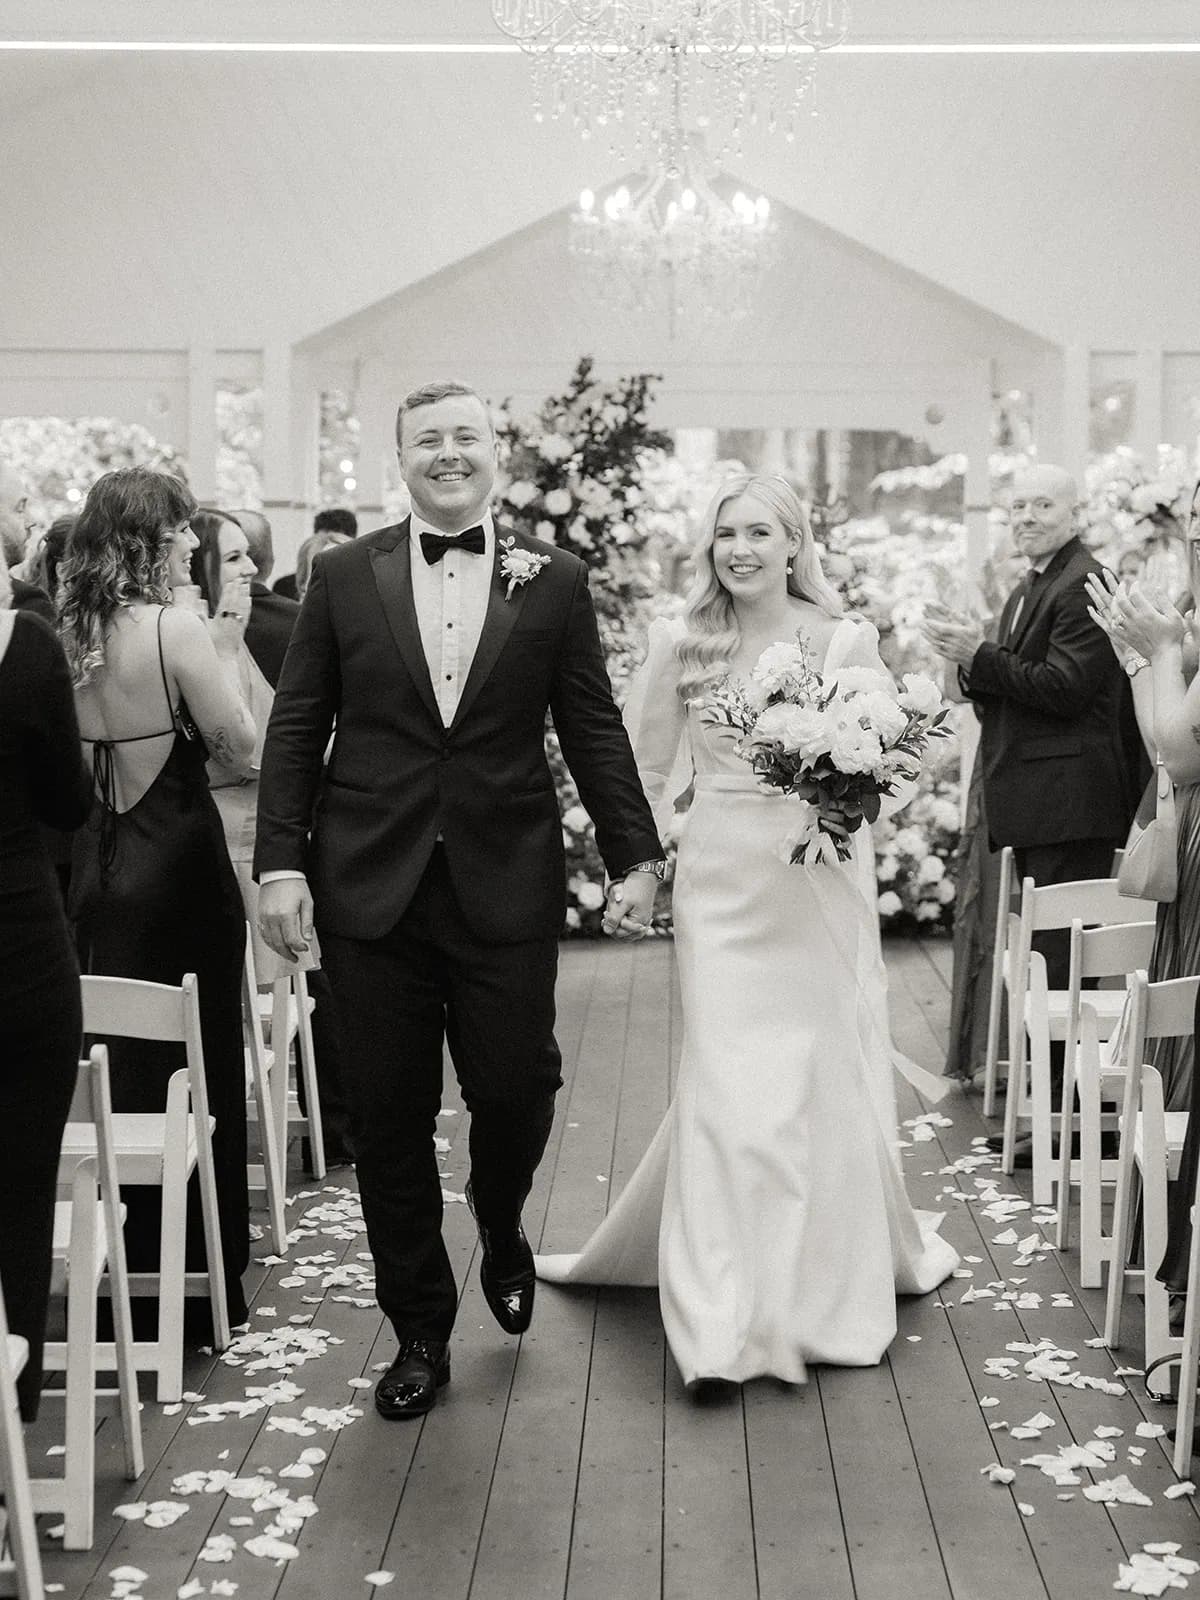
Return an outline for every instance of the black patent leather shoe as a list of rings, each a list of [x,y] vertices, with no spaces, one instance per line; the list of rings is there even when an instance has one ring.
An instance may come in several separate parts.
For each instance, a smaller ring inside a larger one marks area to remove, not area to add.
[[[402,1341],[396,1358],[375,1387],[375,1406],[380,1415],[389,1420],[402,1420],[424,1415],[435,1405],[438,1390],[450,1381],[450,1364],[447,1343],[434,1339],[415,1338]]]
[[[486,1302],[501,1330],[511,1335],[519,1335],[526,1331],[531,1324],[535,1292],[535,1276],[533,1252],[519,1223],[514,1233],[502,1239],[480,1221],[475,1213],[470,1184],[465,1188],[468,1203],[475,1218],[481,1247],[480,1282]]]

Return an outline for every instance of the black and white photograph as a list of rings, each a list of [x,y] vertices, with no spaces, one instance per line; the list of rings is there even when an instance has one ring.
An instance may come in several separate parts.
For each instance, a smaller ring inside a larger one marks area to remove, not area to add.
[[[2,0],[0,38],[0,1594],[40,1600],[1063,1600],[1200,1591],[1200,434],[1200,4],[1192,0]]]

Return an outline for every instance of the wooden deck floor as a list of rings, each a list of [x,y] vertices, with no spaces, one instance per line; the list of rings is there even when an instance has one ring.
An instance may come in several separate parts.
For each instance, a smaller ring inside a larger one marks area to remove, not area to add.
[[[190,1402],[174,1415],[146,1400],[147,1477],[134,1486],[121,1480],[119,1432],[110,1416],[100,1424],[97,1538],[92,1552],[65,1555],[46,1539],[48,1577],[69,1600],[223,1594],[242,1600],[346,1600],[379,1592],[366,1575],[394,1572],[390,1594],[410,1600],[1049,1600],[1089,1600],[1112,1592],[1121,1559],[1151,1541],[1177,1541],[1186,1557],[1200,1555],[1200,1526],[1191,1498],[1163,1498],[1174,1479],[1161,1440],[1135,1436],[1144,1419],[1171,1425],[1171,1411],[1139,1403],[1135,1376],[1124,1395],[987,1375],[985,1361],[1049,1338],[1082,1373],[1113,1378],[1114,1358],[1088,1344],[1100,1331],[1101,1295],[1077,1290],[1074,1257],[1047,1252],[1019,1267],[999,1225],[944,1190],[978,1194],[973,1172],[945,1173],[985,1128],[976,1097],[953,1093],[937,1110],[952,1121],[903,1153],[914,1202],[946,1213],[945,1229],[973,1274],[926,1298],[901,1302],[899,1338],[878,1369],[819,1369],[803,1390],[762,1380],[714,1406],[687,1397],[666,1349],[652,1291],[540,1292],[534,1326],[519,1344],[495,1329],[478,1290],[472,1222],[464,1204],[448,1205],[445,1230],[463,1291],[453,1348],[454,1380],[433,1414],[417,1424],[386,1424],[374,1415],[369,1385],[394,1348],[371,1299],[350,1173],[337,1172],[324,1190],[292,1183],[294,1240],[286,1264],[261,1267],[251,1331],[309,1330],[318,1353],[287,1373],[195,1357],[188,1370]],[[666,1106],[679,1029],[669,943],[636,948],[564,946],[559,1023],[567,1079],[553,1141],[525,1216],[530,1233],[551,1251],[582,1241],[631,1172]],[[905,941],[888,947],[895,1041],[922,1066],[940,1069],[948,1001],[949,948]],[[1109,1477],[1126,1471],[1152,1504],[1103,1506],[1061,1486],[1021,1459],[1090,1438],[1100,1424],[1122,1429]],[[283,1538],[300,1552],[284,1562],[245,1548],[272,1523],[271,1484],[318,1509]],[[305,1392],[267,1408],[208,1422],[203,1407],[233,1401],[284,1376]],[[444,1116],[446,1190],[459,1194],[466,1176],[463,1116]],[[195,1489],[183,1475],[219,1471],[262,1480],[251,1499]],[[113,1516],[116,1505],[156,1500],[189,1508],[161,1529]],[[33,1470],[42,1471],[62,1413],[49,1401],[32,1439]],[[1054,1421],[1038,1441],[1014,1441],[1007,1430],[1042,1411]],[[994,1460],[1016,1468],[1013,1485],[992,1484],[980,1471]],[[928,1110],[901,1080],[902,1120]],[[278,1425],[322,1407],[308,1434]],[[112,1572],[129,1566],[147,1575],[129,1591]],[[961,1304],[964,1291],[991,1285],[996,1293]],[[1140,1362],[1129,1317],[1128,1366]],[[224,1543],[232,1560],[198,1560]],[[1016,1221],[1019,1236],[1033,1230],[1028,1210]]]

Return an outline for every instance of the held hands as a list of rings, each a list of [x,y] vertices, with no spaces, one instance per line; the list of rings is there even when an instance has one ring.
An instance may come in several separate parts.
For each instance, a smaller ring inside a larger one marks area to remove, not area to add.
[[[1098,627],[1108,636],[1119,661],[1123,663],[1133,653],[1152,659],[1168,647],[1183,645],[1190,626],[1175,607],[1158,591],[1135,582],[1129,589],[1122,588],[1113,573],[1105,571],[1102,575],[1088,574],[1086,584],[1090,600],[1089,614]]]
[[[601,926],[604,933],[620,940],[639,940],[647,935],[659,881],[653,873],[630,873],[624,880],[610,884]]]
[[[260,933],[269,947],[284,960],[294,961],[309,951],[313,937],[313,900],[305,879],[298,877],[276,880],[260,886],[258,900],[258,924]]]
[[[958,665],[969,667],[985,636],[982,621],[972,613],[956,613],[938,601],[931,601],[925,606],[922,633],[933,649],[947,660]]]

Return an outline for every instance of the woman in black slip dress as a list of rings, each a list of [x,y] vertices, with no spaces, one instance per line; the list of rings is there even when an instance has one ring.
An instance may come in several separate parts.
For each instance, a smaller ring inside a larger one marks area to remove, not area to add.
[[[91,755],[95,793],[89,822],[75,838],[70,904],[82,971],[177,984],[188,971],[197,976],[219,1216],[230,1319],[236,1325],[248,1314],[241,1279],[249,1258],[245,1085],[240,995],[245,932],[243,907],[205,769],[210,753],[237,768],[249,759],[256,739],[253,723],[240,699],[234,665],[246,619],[221,615],[207,622],[188,610],[165,606],[171,588],[188,583],[195,501],[184,484],[167,474],[132,467],[104,475],[93,487],[81,511],[62,572],[60,631],[72,673],[85,752]],[[115,1039],[109,1042],[114,1108],[126,1111],[162,1110],[168,1077],[184,1063],[182,1047]],[[160,1190],[133,1187],[125,1192],[130,1270],[153,1270],[159,1261]],[[204,1269],[205,1257],[198,1193],[188,1201],[188,1269]]]
[[[87,816],[90,788],[84,764],[66,664],[50,624],[31,612],[6,609],[7,576],[0,550],[0,1174],[0,1275],[11,1331],[27,1340],[30,1356],[17,1386],[23,1418],[36,1417],[41,1383],[42,1354],[51,1278],[51,1251],[59,1149],[73,1091],[82,1041],[78,968],[41,824],[65,830],[77,828]]]

